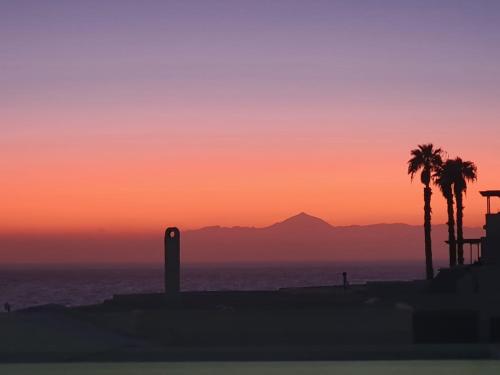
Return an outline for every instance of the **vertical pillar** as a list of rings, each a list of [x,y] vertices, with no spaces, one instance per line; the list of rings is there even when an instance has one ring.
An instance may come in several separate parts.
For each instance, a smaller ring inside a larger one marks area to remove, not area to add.
[[[165,271],[164,275],[165,291],[166,294],[177,294],[180,290],[180,232],[178,228],[174,227],[170,227],[166,229],[164,241],[165,249],[164,255],[165,259]]]

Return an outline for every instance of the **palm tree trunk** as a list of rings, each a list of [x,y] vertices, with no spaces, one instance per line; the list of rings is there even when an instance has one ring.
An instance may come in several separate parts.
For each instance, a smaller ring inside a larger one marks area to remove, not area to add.
[[[463,265],[464,263],[463,240],[463,199],[462,192],[455,192],[457,209],[456,217],[457,217],[456,223],[457,225],[457,250],[458,264]]]
[[[432,192],[431,188],[427,185],[424,189],[424,221],[425,243],[425,250],[426,272],[426,276],[427,280],[433,279],[434,273],[433,268],[432,253],[431,230],[431,198]]]
[[[451,191],[447,196],[447,203],[448,223],[447,221],[448,229],[449,256],[449,263],[450,267],[456,266],[457,260],[457,254],[455,234],[454,206],[453,197]]]

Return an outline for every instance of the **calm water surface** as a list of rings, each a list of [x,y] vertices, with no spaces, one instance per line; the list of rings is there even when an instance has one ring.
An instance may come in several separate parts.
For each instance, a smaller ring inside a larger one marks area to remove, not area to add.
[[[160,292],[163,287],[163,269],[158,266],[138,265],[60,266],[0,266],[0,304],[8,302],[16,309],[40,304],[55,303],[69,306],[98,303],[116,294],[148,292]],[[233,264],[211,265],[183,265],[181,276],[181,288],[186,291],[203,290],[272,290],[284,287],[331,285],[341,284],[343,271],[347,272],[350,283],[362,283],[368,281],[391,280],[409,280],[423,278],[423,265],[419,263],[312,263],[308,264],[287,263],[283,264]]]

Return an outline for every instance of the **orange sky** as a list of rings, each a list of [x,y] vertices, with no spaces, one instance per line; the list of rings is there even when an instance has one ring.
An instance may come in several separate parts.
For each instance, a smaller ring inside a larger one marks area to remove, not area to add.
[[[433,142],[455,156],[474,161],[478,165],[479,180],[470,189],[465,201],[465,226],[482,226],[485,202],[477,193],[479,189],[500,189],[500,63],[500,15],[498,3],[444,2],[422,6],[420,2],[216,2],[161,2],[153,4],[90,1],[47,6],[36,1],[6,4],[0,15],[0,44],[3,52],[0,97],[0,232],[62,232],[109,231],[160,232],[169,224],[185,229],[217,224],[264,226],[304,211],[338,225],[390,222],[422,223],[422,187],[418,179],[411,184],[405,168],[411,150],[420,143]],[[444,201],[437,190],[432,198],[434,223],[445,223]]]
[[[61,138],[38,134],[14,134],[2,148],[1,172],[4,178],[0,188],[3,214],[0,218],[0,225],[3,232],[34,231],[160,231],[165,225],[177,225],[185,229],[215,224],[264,226],[302,211],[321,217],[335,225],[395,222],[418,224],[422,221],[422,187],[418,179],[411,183],[405,171],[410,148],[416,145],[419,136],[388,131],[382,124],[369,128],[356,123],[341,130],[332,126],[336,121],[311,119],[325,124],[324,128],[308,132],[306,125],[285,131],[278,128],[251,130],[251,119],[241,119],[249,122],[245,131],[225,132],[202,130],[194,137],[181,130],[166,129],[148,133],[136,128],[129,132],[109,131],[74,134],[68,132]],[[456,136],[450,132],[450,140],[443,134],[422,137],[422,142],[432,141],[448,150],[451,156],[459,155],[476,162],[479,168],[479,181],[470,187],[465,203],[465,225],[482,226],[485,203],[477,192],[481,189],[500,187],[499,161],[496,157],[500,144],[492,134],[472,135],[466,139],[452,139]],[[445,223],[444,200],[436,189],[433,198],[433,216],[436,223]],[[362,131],[366,134],[352,134],[352,127]]]

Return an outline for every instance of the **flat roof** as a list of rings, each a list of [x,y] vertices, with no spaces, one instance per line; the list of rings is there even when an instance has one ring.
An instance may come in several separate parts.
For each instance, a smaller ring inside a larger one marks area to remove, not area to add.
[[[464,238],[462,242],[464,244],[481,244],[482,241],[481,238]],[[445,243],[449,244],[449,241],[447,240],[446,239]],[[456,243],[458,244],[459,242],[457,239]]]
[[[500,197],[500,190],[489,190],[485,191],[480,191],[480,194],[485,197]]]

